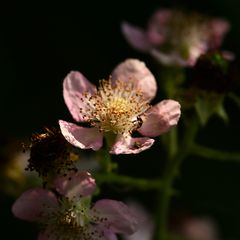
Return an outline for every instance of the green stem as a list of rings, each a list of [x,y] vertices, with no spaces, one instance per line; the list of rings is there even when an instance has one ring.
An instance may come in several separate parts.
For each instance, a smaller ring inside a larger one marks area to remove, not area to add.
[[[205,158],[210,159],[224,161],[231,161],[240,162],[240,152],[229,152],[213,149],[212,149],[208,147],[202,146],[198,144],[193,144],[193,145],[191,149],[191,154]]]
[[[234,101],[239,108],[240,108],[240,97],[232,92],[231,91],[228,95],[228,97]]]
[[[117,164],[112,162],[111,156],[109,152],[111,148],[111,147],[114,142],[116,138],[116,135],[114,134],[109,133],[105,133],[106,146],[100,150],[96,153],[96,156],[102,168],[102,171],[105,173],[111,173],[112,171],[113,170],[117,168]]]
[[[162,181],[158,179],[148,180],[150,179],[139,178],[135,178],[123,175],[120,175],[112,173],[107,173],[109,174],[98,174],[94,175],[95,178],[98,184],[106,183],[109,184],[116,184],[126,186],[129,188],[132,188],[146,191],[155,189],[154,190],[158,189],[162,187]]]
[[[161,72],[159,77],[161,80],[160,84],[162,84],[162,87],[164,90],[167,98],[171,99],[172,98],[174,99],[176,96],[176,92],[180,85],[184,82],[185,78],[185,73],[183,68],[179,67],[168,66],[161,69]]]
[[[159,205],[157,210],[155,231],[154,240],[168,240],[168,218],[169,212],[170,202],[172,195],[172,190],[174,181],[178,174],[179,169],[182,162],[185,158],[189,155],[193,140],[194,140],[198,127],[198,120],[194,118],[190,123],[190,126],[187,126],[186,130],[185,135],[181,141],[180,147],[177,153],[170,159],[167,162],[163,177],[163,182],[162,187],[159,192]]]
[[[174,128],[170,130],[169,135],[169,149],[168,156],[169,154],[168,158],[171,159],[175,156],[178,150],[177,134],[177,128]]]
[[[112,171],[113,167],[112,161],[111,160],[111,156],[108,150],[109,149],[103,149],[99,150],[96,154],[96,156],[101,166],[103,172],[106,173],[110,173]]]

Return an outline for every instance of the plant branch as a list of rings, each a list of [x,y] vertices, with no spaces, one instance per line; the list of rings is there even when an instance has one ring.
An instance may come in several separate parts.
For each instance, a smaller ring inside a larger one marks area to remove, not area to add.
[[[224,161],[231,161],[240,162],[240,152],[230,152],[214,149],[197,144],[193,144],[191,148],[191,154],[194,155],[209,159]]]
[[[114,173],[109,173],[107,174],[95,174],[94,176],[96,180],[99,184],[107,183],[108,184],[117,184],[127,186],[130,188],[133,188],[146,191],[149,190],[158,189],[162,187],[162,181],[158,179],[153,180],[141,178],[135,178],[123,175],[119,175]]]

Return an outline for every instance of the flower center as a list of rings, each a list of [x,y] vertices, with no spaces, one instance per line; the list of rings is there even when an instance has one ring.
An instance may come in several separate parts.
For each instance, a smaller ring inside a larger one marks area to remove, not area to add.
[[[136,87],[132,81],[128,82],[128,83],[118,80],[113,84],[110,78],[110,81],[104,80],[100,81],[100,86],[97,92],[93,95],[86,92],[81,100],[85,103],[85,107],[80,110],[86,119],[93,126],[99,128],[100,131],[104,131],[106,132],[110,131],[116,134],[126,134],[130,133],[140,127],[142,123],[142,118],[144,114],[149,107],[148,101],[145,100],[141,90]]]
[[[73,240],[78,239],[81,235],[81,239],[86,240],[93,240],[98,239],[97,232],[92,231],[90,225],[91,227],[91,220],[89,214],[89,207],[85,205],[83,198],[77,202],[73,202],[66,198],[60,200],[60,205],[58,209],[53,213],[48,216],[48,220],[44,223],[52,231],[47,233],[49,238],[53,237],[54,239],[67,240]]]
[[[201,49],[205,47],[205,43],[207,40],[208,35],[208,31],[206,23],[207,19],[204,18],[204,17],[194,13],[187,15],[184,14],[179,12],[176,12],[170,22],[170,26],[168,27],[172,30],[169,33],[170,46],[171,50],[173,48],[179,53],[182,58],[187,59],[189,56],[190,52],[190,48],[195,50],[195,48],[197,52],[200,47],[199,51],[201,51]]]

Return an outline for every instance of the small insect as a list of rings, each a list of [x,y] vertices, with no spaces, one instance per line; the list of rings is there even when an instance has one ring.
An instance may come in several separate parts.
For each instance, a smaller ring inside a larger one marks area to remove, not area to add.
[[[139,149],[141,147],[141,143],[136,141],[132,147],[132,149]]]
[[[140,128],[142,126],[143,122],[142,118],[139,116],[137,116],[137,119],[132,122],[135,124],[136,124],[136,129]]]

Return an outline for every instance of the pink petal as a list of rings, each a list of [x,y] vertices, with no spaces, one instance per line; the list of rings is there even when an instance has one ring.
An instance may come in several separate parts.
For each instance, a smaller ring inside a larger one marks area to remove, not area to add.
[[[94,85],[89,82],[80,72],[75,71],[71,71],[65,78],[63,84],[63,94],[65,102],[69,110],[73,117],[76,121],[85,121],[83,118],[82,114],[80,112],[80,108],[82,108],[83,104],[82,100],[81,99],[82,95],[84,92],[88,92],[92,93],[96,90]]]
[[[187,61],[187,65],[190,66],[194,66],[196,62],[200,56],[201,55],[207,52],[208,48],[207,43],[204,41],[203,41],[189,47],[189,55]]]
[[[231,52],[225,50],[221,52],[225,60],[232,61],[235,59],[235,54]]]
[[[77,197],[77,198],[85,196],[92,195],[96,188],[96,186],[95,179],[92,178],[90,173],[89,173],[85,171],[78,172],[72,171],[67,174],[68,175],[60,176],[54,181],[54,185],[57,191],[58,192],[62,195],[68,197],[69,199],[73,199]]]
[[[95,225],[89,224],[84,230],[84,236],[91,236],[90,240],[117,240],[117,238],[115,234],[110,230],[109,230],[98,224],[99,225]]]
[[[132,210],[130,209],[123,203],[119,201],[110,200],[108,199],[103,199],[105,200],[101,200],[97,201],[92,209],[92,214],[98,218],[99,220],[99,224],[103,224],[104,227],[110,231],[117,233],[126,234],[131,234],[135,232],[137,230],[138,226],[138,221]],[[103,219],[103,221],[100,220]]]
[[[105,229],[104,234],[105,240],[118,240],[117,236],[115,235],[117,234],[115,234],[111,231]]]
[[[193,218],[186,219],[182,224],[180,229],[182,234],[189,239],[198,240],[215,240],[219,239],[218,235],[217,228],[216,224],[214,222],[207,218],[197,218],[191,217]]]
[[[187,61],[180,57],[178,53],[174,52],[170,53],[167,54],[160,51],[154,48],[150,50],[150,54],[159,62],[164,65],[172,65],[184,67],[189,65]]]
[[[49,214],[56,208],[58,203],[57,202],[56,196],[51,192],[42,188],[35,188],[27,191],[22,194],[15,202],[12,207],[12,211],[15,216],[21,219],[31,221],[44,221],[48,215]]]
[[[153,218],[145,208],[137,202],[129,202],[126,204],[132,208],[130,209],[133,209],[135,214],[137,214],[139,221],[139,226],[138,231],[137,231],[133,234],[128,236],[124,236],[124,240],[149,240],[153,239],[154,227],[154,220]]]
[[[149,22],[148,26],[147,35],[150,43],[156,46],[159,46],[165,42],[168,36],[167,37],[169,30],[169,22],[172,16],[173,12],[173,11],[166,9],[159,9],[161,10],[157,10],[152,16]]]
[[[163,133],[168,131],[171,128],[177,125],[179,119],[181,114],[180,108],[180,104],[177,102],[173,100],[164,100],[159,103],[148,110],[146,113],[147,114],[146,119],[140,129],[137,130],[142,134],[142,135],[150,137],[154,137],[158,136]]]
[[[149,148],[153,145],[154,141],[154,139],[151,139],[146,137],[136,138],[132,138],[129,136],[127,137],[119,137],[118,139],[112,147],[110,153],[118,155],[119,154],[136,154],[148,149]]]
[[[131,46],[137,50],[144,52],[148,51],[150,47],[150,46],[149,42],[145,33],[142,29],[138,27],[133,25],[126,22],[123,22],[121,25],[121,30],[126,39]]]
[[[121,63],[113,70],[112,75],[112,80],[114,81],[118,79],[127,82],[130,80],[134,81],[136,87],[140,88],[146,99],[150,100],[155,97],[157,89],[157,85],[156,80],[152,73],[150,71],[146,66],[144,62],[140,61],[137,59],[128,59]]]
[[[71,123],[61,120],[59,120],[59,124],[60,126],[61,132],[67,141],[73,145],[79,148],[84,149],[92,149],[95,151],[99,150],[102,146],[103,136],[99,131],[97,128],[86,128],[78,126],[75,124]]]
[[[228,32],[230,28],[230,23],[223,19],[214,19],[210,21],[208,25],[209,35],[209,47],[214,49],[220,47],[221,44],[226,33]]]

